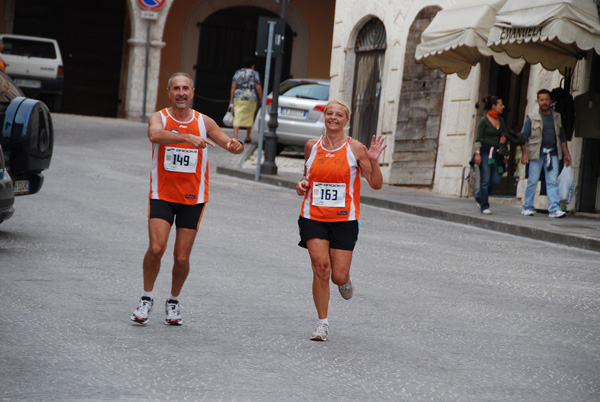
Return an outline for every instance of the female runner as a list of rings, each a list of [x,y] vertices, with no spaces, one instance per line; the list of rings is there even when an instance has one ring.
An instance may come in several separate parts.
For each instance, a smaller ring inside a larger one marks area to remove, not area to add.
[[[350,299],[353,295],[354,286],[349,273],[354,247],[358,238],[359,226],[361,173],[373,189],[381,189],[383,182],[382,174],[377,160],[386,146],[382,137],[373,137],[369,148],[347,136],[344,129],[350,118],[350,111],[347,104],[339,99],[328,102],[324,110],[326,133],[319,138],[309,140],[305,146],[305,163],[304,176],[296,186],[297,194],[304,197],[298,222],[301,240],[299,245],[308,249],[313,272],[312,293],[318,316],[318,324],[310,339],[316,341],[326,341],[329,333],[328,311],[329,295],[329,280],[336,284],[343,298]]]

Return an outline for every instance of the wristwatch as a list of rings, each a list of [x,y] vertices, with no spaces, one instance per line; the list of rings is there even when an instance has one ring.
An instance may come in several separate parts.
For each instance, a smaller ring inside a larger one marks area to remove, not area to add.
[[[476,154],[480,154],[480,151],[475,151]]]

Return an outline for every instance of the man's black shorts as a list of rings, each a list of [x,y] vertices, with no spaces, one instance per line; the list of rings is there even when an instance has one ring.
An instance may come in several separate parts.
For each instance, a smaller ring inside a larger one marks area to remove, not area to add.
[[[357,241],[359,232],[359,220],[338,222],[325,222],[308,219],[300,216],[298,220],[299,231],[301,239],[298,245],[302,247],[307,248],[306,242],[311,239],[316,238],[328,240],[332,249],[336,249],[353,251]]]
[[[174,220],[177,228],[185,228],[194,230],[198,229],[201,219],[205,203],[191,205],[175,203],[154,199],[150,199],[149,206],[149,219],[156,218],[164,220],[168,222],[172,227]]]

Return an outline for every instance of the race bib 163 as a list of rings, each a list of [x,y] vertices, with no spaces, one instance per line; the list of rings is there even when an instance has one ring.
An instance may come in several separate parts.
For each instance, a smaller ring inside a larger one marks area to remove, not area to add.
[[[346,183],[323,183],[313,182],[313,194],[312,205],[316,206],[335,207],[345,207]]]

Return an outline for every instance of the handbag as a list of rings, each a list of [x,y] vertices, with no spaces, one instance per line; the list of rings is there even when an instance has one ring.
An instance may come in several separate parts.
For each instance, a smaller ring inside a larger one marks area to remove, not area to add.
[[[223,118],[223,124],[227,127],[233,127],[233,123],[234,117],[231,111],[231,106],[230,106],[227,111],[224,117]]]
[[[573,184],[573,175],[571,166],[565,166],[558,177],[558,191],[559,201],[564,202],[567,204],[571,201]]]

